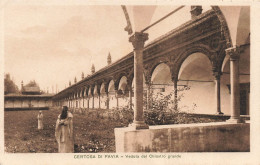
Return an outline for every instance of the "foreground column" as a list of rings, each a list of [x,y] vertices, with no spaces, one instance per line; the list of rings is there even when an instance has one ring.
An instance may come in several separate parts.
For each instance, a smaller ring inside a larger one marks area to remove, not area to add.
[[[240,55],[239,48],[237,47],[232,47],[234,48],[230,48],[226,49],[226,53],[230,56],[230,76],[231,94],[231,118],[228,120],[226,121],[234,123],[239,123],[241,122],[240,115],[240,99],[239,74],[239,53]]]
[[[129,39],[129,40],[132,44],[134,48],[134,78],[135,76],[134,83],[134,120],[131,126],[136,129],[142,129],[149,128],[148,125],[145,124],[143,116],[143,54],[144,42],[148,39],[148,35],[147,33],[135,32]]]

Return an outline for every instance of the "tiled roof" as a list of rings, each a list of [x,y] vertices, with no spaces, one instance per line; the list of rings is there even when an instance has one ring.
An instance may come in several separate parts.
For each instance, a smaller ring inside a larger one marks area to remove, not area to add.
[[[23,88],[23,92],[40,92],[40,88],[36,86],[37,87],[30,87],[24,86]]]

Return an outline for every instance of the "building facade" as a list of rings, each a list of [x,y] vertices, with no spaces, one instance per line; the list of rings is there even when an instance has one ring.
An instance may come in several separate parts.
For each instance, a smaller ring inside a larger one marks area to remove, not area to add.
[[[6,94],[4,97],[4,106],[5,110],[48,110],[52,105],[52,98],[53,94],[42,94],[38,85],[30,86],[23,86],[23,82],[22,81],[21,88],[21,93],[14,93]]]
[[[189,112],[192,109],[191,113],[212,114],[222,114],[231,115],[230,107],[232,106],[232,95],[231,90],[233,81],[230,78],[235,71],[231,69],[234,62],[238,61],[238,71],[239,79],[234,80],[239,83],[239,89],[240,115],[249,115],[250,85],[250,11],[249,7],[243,7],[239,15],[239,19],[237,29],[237,39],[240,43],[238,49],[230,51],[226,49],[230,48],[231,41],[230,36],[232,32],[226,29],[226,21],[218,7],[214,7],[205,13],[201,13],[201,7],[191,7],[191,20],[183,24],[151,42],[144,47],[143,56],[143,64],[144,68],[143,77],[144,94],[148,103],[147,109],[148,109],[154,93],[160,92],[165,94],[174,93],[172,100],[179,96],[184,95],[178,104],[179,108]],[[57,94],[53,97],[54,105],[59,106],[67,105],[71,108],[100,109],[111,109],[126,106],[133,107],[133,99],[134,60],[134,54],[132,52],[117,61],[111,63],[111,55],[108,56],[108,65],[100,70],[96,71],[93,65],[91,69],[92,74],[75,83]],[[185,87],[188,90],[180,90]],[[238,54],[239,58],[234,55]]]

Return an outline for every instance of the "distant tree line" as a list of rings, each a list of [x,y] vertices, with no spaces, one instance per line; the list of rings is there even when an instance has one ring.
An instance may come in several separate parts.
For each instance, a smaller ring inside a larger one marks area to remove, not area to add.
[[[5,74],[4,83],[4,94],[13,93],[18,93],[20,92],[17,85],[12,81],[14,80],[11,80],[9,72],[8,74]]]
[[[18,94],[16,93],[21,93],[21,92],[18,87],[13,81],[10,77],[10,75],[8,72],[6,75],[5,73],[4,84],[4,94],[14,93]],[[24,86],[29,87],[39,87],[39,85],[34,81],[36,80],[32,80],[27,84]],[[45,92],[41,91],[40,91],[42,95]]]

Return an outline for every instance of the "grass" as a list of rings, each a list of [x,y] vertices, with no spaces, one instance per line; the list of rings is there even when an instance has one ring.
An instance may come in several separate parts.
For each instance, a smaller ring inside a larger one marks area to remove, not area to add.
[[[58,149],[54,134],[55,134],[55,127],[56,121],[61,109],[56,109],[52,108],[49,110],[43,111],[44,118],[43,120],[44,126],[44,130],[38,130],[37,127],[38,122],[37,119],[38,111],[4,111],[5,145],[5,152],[14,153],[57,153]],[[100,110],[96,111],[88,111],[88,115],[75,113],[73,114],[74,136],[74,152],[77,153],[105,152],[107,153],[111,152],[115,152],[115,141],[114,128],[119,127],[123,127],[128,125],[128,120],[121,120],[117,117],[113,118],[109,117],[104,117],[96,112],[104,112],[104,110]],[[181,123],[214,122],[219,121],[223,121],[223,119],[214,119],[207,117],[202,117],[200,118],[192,116],[190,117],[185,117],[186,121],[181,121]]]
[[[44,125],[44,130],[37,130],[37,117],[38,111],[5,111],[4,116],[5,124],[5,151],[12,153],[26,153],[30,152],[45,153],[55,153],[58,151],[57,144],[55,140],[55,124],[58,116],[60,112],[60,110],[51,109],[47,111],[43,111],[44,119],[43,121]],[[84,153],[93,152],[115,152],[115,143],[114,128],[118,127],[122,127],[125,125],[117,121],[105,119],[97,119],[96,117],[79,114],[74,114],[73,124],[74,126],[74,140],[75,152],[80,152]]]

